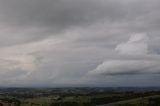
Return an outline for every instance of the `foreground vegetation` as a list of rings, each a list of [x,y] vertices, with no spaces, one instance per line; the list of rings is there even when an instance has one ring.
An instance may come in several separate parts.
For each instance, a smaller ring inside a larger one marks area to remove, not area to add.
[[[159,88],[132,88],[42,88],[44,89],[36,88],[1,88],[0,91],[0,106],[160,106],[160,92]]]

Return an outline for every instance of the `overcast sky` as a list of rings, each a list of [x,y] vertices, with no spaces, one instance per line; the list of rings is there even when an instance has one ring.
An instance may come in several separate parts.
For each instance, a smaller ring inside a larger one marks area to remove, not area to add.
[[[0,86],[54,86],[52,87],[61,86],[160,86],[160,9],[160,0],[0,0]]]

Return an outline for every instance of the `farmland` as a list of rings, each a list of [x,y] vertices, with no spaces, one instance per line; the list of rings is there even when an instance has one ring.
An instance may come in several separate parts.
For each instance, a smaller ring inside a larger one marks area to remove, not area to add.
[[[160,106],[160,92],[159,88],[125,88],[121,87],[123,88],[1,88],[0,91],[0,106]]]

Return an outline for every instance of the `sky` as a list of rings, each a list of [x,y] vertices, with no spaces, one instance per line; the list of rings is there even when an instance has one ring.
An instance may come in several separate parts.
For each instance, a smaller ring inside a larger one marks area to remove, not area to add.
[[[160,86],[160,29],[160,0],[0,0],[0,86],[16,87],[33,86],[51,87],[66,86],[98,86],[102,87],[123,86]]]

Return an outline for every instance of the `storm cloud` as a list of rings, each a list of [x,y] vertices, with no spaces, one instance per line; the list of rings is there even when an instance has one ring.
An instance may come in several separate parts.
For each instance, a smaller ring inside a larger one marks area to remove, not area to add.
[[[0,0],[0,85],[3,86],[69,86],[126,86],[132,84],[142,86],[160,86],[158,82],[160,79],[160,42],[160,0],[120,0],[122,1],[114,0]]]

